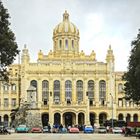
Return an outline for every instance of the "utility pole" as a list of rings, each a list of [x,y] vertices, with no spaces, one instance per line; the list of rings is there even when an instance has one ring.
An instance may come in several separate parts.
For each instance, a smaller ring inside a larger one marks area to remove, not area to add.
[[[114,127],[113,120],[114,116],[113,118],[113,97],[111,93],[110,92],[111,98],[111,100],[112,104],[111,102],[112,112],[112,129]]]

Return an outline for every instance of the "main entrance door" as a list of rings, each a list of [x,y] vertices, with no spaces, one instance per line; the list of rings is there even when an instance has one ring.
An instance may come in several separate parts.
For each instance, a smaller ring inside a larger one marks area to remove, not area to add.
[[[70,112],[67,112],[65,113],[64,114],[65,126],[67,127],[68,126],[72,126],[74,124],[73,120],[74,122],[73,118],[74,120],[74,113]]]

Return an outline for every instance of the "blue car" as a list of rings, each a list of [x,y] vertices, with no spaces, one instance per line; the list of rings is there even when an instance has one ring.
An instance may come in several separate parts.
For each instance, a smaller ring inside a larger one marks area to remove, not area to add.
[[[89,126],[85,126],[84,131],[84,133],[94,133],[94,130],[92,126],[90,124]]]
[[[16,129],[15,131],[18,133],[25,132],[23,133],[28,133],[29,132],[29,128],[25,125],[19,125]]]

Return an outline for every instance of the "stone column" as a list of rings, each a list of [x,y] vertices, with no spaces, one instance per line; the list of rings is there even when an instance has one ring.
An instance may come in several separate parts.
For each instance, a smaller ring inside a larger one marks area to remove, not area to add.
[[[8,116],[8,126],[10,126],[11,120],[11,116],[9,114]]]
[[[63,125],[64,124],[63,119],[63,114],[61,114],[61,124]]]
[[[51,126],[53,126],[54,120],[54,116],[52,107],[53,103],[53,81],[51,78],[49,81],[49,90],[50,88],[49,92],[50,90],[49,95],[49,122]]]
[[[49,108],[49,122],[51,126],[53,126],[54,120],[54,115],[52,109],[52,97],[50,97],[50,101],[49,99],[50,103]]]
[[[86,112],[86,123],[85,121],[86,125],[90,125],[89,114],[89,100],[87,95],[86,98],[87,107]]]
[[[4,117],[1,113],[1,122],[4,122]]]
[[[75,122],[77,126],[78,124],[78,113],[76,113],[76,122]]]
[[[130,114],[130,122],[133,122],[133,116],[134,115]]]
[[[53,89],[53,80],[51,79],[49,79],[49,105],[53,104],[53,92],[54,94]]]
[[[95,122],[95,124],[94,125],[98,127],[99,125],[99,115],[96,115]]]
[[[65,84],[64,79],[61,79],[61,88],[60,93],[61,103],[63,104],[65,101]]]
[[[41,108],[42,102],[42,83],[41,79],[38,80],[38,84],[37,97],[38,97],[37,102],[37,107],[40,108]]]
[[[87,80],[88,79],[84,78],[83,85],[83,100],[85,104],[85,102],[88,103],[90,101],[86,102],[86,95],[87,97],[86,93],[87,95],[87,89],[88,91],[87,86]]]
[[[99,106],[99,81],[100,80],[96,79],[95,84],[95,97],[94,95],[95,99],[96,106]]]

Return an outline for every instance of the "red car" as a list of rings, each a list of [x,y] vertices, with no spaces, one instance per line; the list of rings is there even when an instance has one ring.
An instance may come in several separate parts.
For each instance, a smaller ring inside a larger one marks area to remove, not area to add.
[[[42,128],[38,127],[34,127],[31,129],[31,133],[42,133]]]
[[[69,129],[69,133],[79,133],[79,129],[76,127],[72,127]]]

